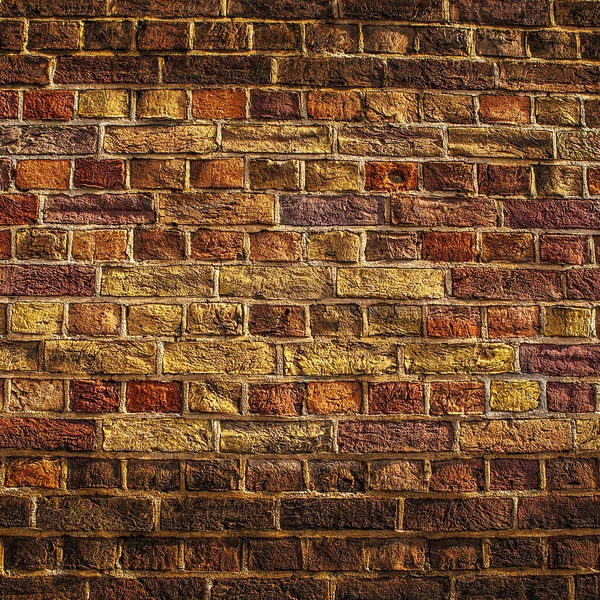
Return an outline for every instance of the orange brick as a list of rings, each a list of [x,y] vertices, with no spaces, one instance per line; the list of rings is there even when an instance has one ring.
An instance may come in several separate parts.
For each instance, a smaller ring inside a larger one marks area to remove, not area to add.
[[[23,113],[24,119],[37,120],[69,120],[73,118],[74,110],[74,100],[75,96],[74,92],[70,91],[36,90],[31,90],[26,92],[24,102]]]
[[[210,89],[208,90],[197,90],[193,92],[192,113],[195,118],[206,119],[241,119],[246,117],[246,94],[244,90],[228,89]]]
[[[231,159],[201,160],[191,162],[190,171],[190,184],[192,187],[205,188],[242,188],[244,179],[244,160],[240,158],[229,158]]]
[[[69,185],[71,166],[70,160],[26,160],[17,162],[16,177],[15,182],[17,187],[21,189],[68,189]]]

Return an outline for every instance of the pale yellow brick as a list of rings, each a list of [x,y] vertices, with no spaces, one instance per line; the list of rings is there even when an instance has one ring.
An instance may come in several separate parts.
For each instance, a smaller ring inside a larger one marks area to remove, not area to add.
[[[53,335],[60,334],[62,329],[63,309],[63,305],[58,303],[40,303],[28,302],[26,303],[17,303],[12,308],[12,331],[17,333],[47,335]]]
[[[188,309],[187,328],[189,332],[206,335],[240,335],[243,333],[242,328],[243,323],[242,318],[242,305],[231,303],[196,303],[190,305]]]
[[[213,283],[213,268],[205,266],[142,266],[138,267],[103,267],[102,276],[101,294],[105,296],[126,297],[146,297],[189,296],[204,297],[212,295]]]
[[[143,154],[158,153],[168,154],[173,153],[207,153],[216,150],[216,127],[207,125],[173,125],[169,126],[112,126],[107,128],[104,141],[104,150],[111,153]]]
[[[123,118],[128,116],[129,106],[129,98],[127,90],[87,90],[79,92],[79,104],[78,113],[80,117],[91,118]]]
[[[576,443],[576,449],[584,451],[600,451],[600,422],[596,417],[589,419],[579,419],[575,421]]]
[[[0,341],[0,371],[33,371],[37,370],[38,364],[38,344],[35,342],[14,342]]]
[[[408,373],[437,374],[468,373],[501,373],[513,371],[515,355],[514,348],[506,344],[494,343],[468,344],[436,344],[410,344],[405,347],[405,367]]]
[[[586,337],[590,334],[592,314],[590,309],[581,307],[554,306],[546,308],[546,316],[544,332],[546,336],[559,337]]]
[[[360,237],[356,234],[350,232],[340,231],[329,231],[331,232],[317,233],[309,236],[307,250],[309,260],[315,260],[345,262],[354,262],[358,261],[360,249]]]
[[[103,421],[103,428],[104,440],[103,447],[105,451],[150,452],[202,452],[212,449],[212,422],[198,419],[168,418],[160,418],[108,418]]]
[[[235,341],[225,342],[186,342],[166,343],[164,349],[163,367],[165,373],[174,374],[200,373],[229,374],[270,374],[275,372],[275,347],[261,342],[239,342]]]
[[[187,98],[185,90],[144,90],[140,92],[137,101],[137,117],[142,118],[175,119],[185,119],[187,111]]]
[[[9,405],[10,410],[17,411],[59,411],[63,409],[64,405],[64,382],[60,380],[13,379],[11,383],[11,389]]]
[[[395,373],[396,369],[396,347],[390,344],[371,344],[356,342],[317,342],[310,344],[291,344],[284,347],[285,374],[290,375],[357,375]]]
[[[539,405],[541,390],[539,381],[491,381],[490,409],[497,411],[504,411],[523,412],[534,410]]]
[[[421,333],[422,321],[422,316],[420,307],[398,305],[383,304],[377,305],[369,306],[367,312],[369,336],[395,336],[418,335]]]
[[[189,386],[188,401],[190,411],[196,412],[217,413],[238,413],[241,399],[241,384],[215,381],[192,381]]]
[[[358,162],[332,161],[307,161],[305,166],[306,176],[306,189],[310,191],[351,191],[358,190],[360,185],[360,171]]]
[[[330,153],[332,149],[332,142],[330,129],[326,126],[290,125],[275,125],[261,124],[259,125],[224,125],[222,135],[222,144],[224,152],[239,152],[256,153],[260,152],[277,153],[303,153],[307,154],[320,153]]]
[[[116,342],[69,340],[52,340],[45,343],[44,359],[47,371],[52,372],[99,374],[116,374],[120,375],[135,374],[153,374],[156,370],[156,344],[152,342]]]
[[[355,297],[397,299],[407,299],[440,298],[444,297],[444,272],[440,269],[412,269],[390,268],[339,268],[337,276],[337,294],[342,297]]]

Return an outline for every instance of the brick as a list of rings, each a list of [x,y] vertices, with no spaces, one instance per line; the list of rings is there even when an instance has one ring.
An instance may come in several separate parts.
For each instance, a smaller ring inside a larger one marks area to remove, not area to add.
[[[449,532],[454,531],[479,531],[508,529],[512,527],[512,500],[505,498],[475,498],[471,499],[440,500],[428,499],[410,499],[405,502],[404,528],[408,530]]]
[[[84,23],[83,48],[86,50],[108,50],[125,51],[129,49],[131,45],[133,33],[132,23],[129,21],[88,21]]]
[[[30,22],[27,44],[28,50],[40,50],[49,52],[68,50],[77,50],[79,46],[80,28],[80,24],[73,21],[64,21],[57,20],[53,21],[34,21]]]
[[[307,108],[309,117],[319,120],[328,120],[351,121],[359,119],[361,115],[361,100],[358,93],[350,91],[328,91],[312,90],[308,92]]]
[[[548,560],[550,568],[594,568],[598,561],[598,542],[597,538],[589,537],[572,537],[570,538],[551,538],[549,545],[549,556]]]
[[[470,307],[456,306],[439,306],[429,308],[427,314],[427,332],[429,336],[436,337],[467,338],[480,337],[481,333],[481,317],[478,309]]]
[[[533,460],[509,459],[495,459],[490,462],[490,489],[499,490],[520,490],[535,489],[539,488],[540,482],[539,465],[537,461]]]
[[[311,333],[318,336],[349,337],[359,337],[362,329],[362,314],[359,306],[355,305],[343,305],[339,304],[331,305],[321,305],[313,305],[310,309]]]
[[[432,567],[438,570],[471,570],[480,569],[483,562],[483,554],[480,540],[452,539],[446,540],[432,540],[430,543],[430,550]]]
[[[120,396],[118,384],[113,382],[97,381],[76,380],[70,382],[70,406],[73,411],[91,413],[117,412],[120,404]]]
[[[115,567],[117,562],[117,547],[116,540],[93,538],[65,537],[63,544],[63,562],[66,567],[72,569],[111,569]]]
[[[252,491],[295,491],[303,489],[304,485],[303,482],[302,465],[300,461],[294,460],[249,460],[247,464],[246,475],[246,488]]]
[[[11,385],[11,392],[9,400],[9,409],[13,411],[26,411],[30,412],[39,411],[61,411],[64,406],[64,390],[63,381],[57,380],[13,379]]]
[[[248,49],[248,29],[245,23],[233,22],[196,22],[194,30],[194,38],[193,43],[194,49],[207,50],[223,50],[227,51],[236,50],[244,50]]]
[[[268,230],[250,234],[250,258],[255,261],[280,262],[293,262],[302,260],[302,238],[300,234],[295,232],[276,232]]]
[[[180,51],[187,50],[190,44],[189,37],[189,24],[184,22],[154,21],[141,21],[138,25],[136,41],[138,50],[144,51],[145,50],[151,51],[168,50]]]
[[[442,155],[442,143],[441,132],[438,128],[424,127],[416,127],[397,125],[376,125],[368,127],[344,126],[339,130],[338,139],[341,153],[357,156],[367,155],[393,157],[433,157]]]
[[[101,293],[105,296],[117,296],[142,297],[159,296],[163,297],[174,296],[185,296],[208,295],[212,290],[212,271],[211,267],[187,266],[140,266],[131,268],[111,267],[105,267],[103,271]]]
[[[249,386],[248,395],[248,399],[249,409],[251,413],[274,415],[299,415],[301,411],[305,394],[303,385],[297,384],[253,384]]]
[[[579,103],[574,101],[574,98],[567,96],[553,96],[551,97],[541,97],[536,99],[535,111],[536,121],[541,124],[564,126],[572,126],[577,125],[581,122],[580,107]]]
[[[590,376],[596,374],[597,370],[596,359],[597,354],[600,350],[598,346],[593,344],[571,345],[531,344],[523,344],[520,349],[520,361],[523,372],[565,376]]]
[[[57,489],[60,485],[61,473],[61,465],[59,460],[53,459],[38,459],[17,458],[8,460],[6,464],[5,487],[33,487],[53,489]]]
[[[526,195],[530,193],[531,183],[531,173],[529,168],[517,165],[483,164],[479,164],[478,171],[479,189],[481,193],[495,195]]]
[[[365,98],[365,116],[370,121],[400,122],[402,123],[418,121],[417,98],[415,95],[401,92],[385,91],[381,92],[376,91],[372,92],[367,92]]]
[[[73,258],[78,260],[89,261],[125,260],[126,256],[127,242],[127,232],[124,230],[96,230],[88,231],[74,232],[72,247]]]
[[[459,582],[457,588],[457,598],[464,600],[486,593],[501,598],[503,594],[507,597],[526,597],[533,594],[544,600],[562,596],[568,593],[568,580],[560,577],[540,576],[523,576],[513,577],[484,577],[477,579],[470,578]]]
[[[343,262],[357,262],[359,258],[360,246],[360,237],[356,234],[348,232],[334,231],[336,232],[320,233],[309,236],[307,246],[307,254],[308,260],[317,260]]]
[[[300,118],[300,98],[298,93],[291,92],[264,90],[251,90],[250,95],[250,116],[254,118],[275,119],[296,119]]]
[[[108,89],[104,90],[84,90],[79,93],[79,99],[78,116],[85,118],[123,118],[128,115],[129,105],[129,96],[126,90],[119,90]]]
[[[509,421],[497,420],[465,423],[461,426],[460,445],[462,450],[467,451],[510,453],[526,453],[550,451],[564,451],[572,448],[572,435],[570,422],[562,420],[513,420]]]
[[[399,539],[395,540],[372,540],[365,546],[367,563],[370,570],[380,571],[381,570],[406,571],[416,569],[423,569],[425,565],[426,555],[425,541],[416,539]],[[381,579],[377,582],[381,585]]]
[[[175,230],[160,230],[136,229],[134,232],[134,258],[141,261],[146,260],[183,260],[185,257],[185,239],[183,233]]]
[[[348,0],[343,3],[342,12],[342,16],[354,18],[381,19],[396,19],[398,18],[411,20],[416,19],[426,21],[433,21],[441,18],[442,12],[442,4],[437,0],[419,0],[416,2],[380,0],[367,4],[358,0]]]
[[[225,55],[203,56],[198,55],[190,56],[178,56],[173,55],[165,57],[163,69],[163,80],[167,83],[180,83],[202,85],[245,84],[263,85],[271,83],[271,61],[268,57],[260,56],[229,56]]]
[[[268,305],[254,305],[250,306],[248,326],[251,334],[256,335],[284,337],[303,337],[305,332],[305,313],[303,308],[299,306]]]
[[[213,89],[209,90],[194,90],[193,94],[192,113],[195,118],[217,119],[229,118],[236,119],[240,119],[246,117],[246,94],[244,90],[228,89]]]
[[[243,233],[234,231],[223,231],[204,229],[197,229],[191,236],[191,258],[206,260],[224,261],[229,260],[239,260],[243,258],[244,254],[243,240],[244,238]]]
[[[89,158],[75,160],[74,179],[74,186],[83,188],[87,187],[103,189],[119,189],[125,187],[125,171],[124,162],[118,159],[108,160],[98,160]]]
[[[395,382],[391,383],[374,383],[369,385],[369,414],[375,414],[416,413],[423,413],[423,389],[421,384],[416,382]]]
[[[0,91],[0,119],[17,119],[18,111],[19,93],[15,91],[3,90],[5,91]]]
[[[594,410],[595,403],[594,400],[595,395],[594,390],[589,384],[583,383],[570,383],[548,382],[546,391],[547,401],[549,411],[569,413],[572,412],[589,412]]]
[[[138,93],[137,104],[137,114],[138,118],[153,119],[182,119],[186,117],[187,107],[187,97],[184,90],[146,90]]]
[[[57,59],[57,64],[54,76],[54,82],[62,84],[81,83],[127,83],[131,84],[144,83],[150,84],[158,82],[158,61],[154,57],[114,55],[108,56],[87,56],[62,56]]]
[[[367,313],[368,329],[369,335],[392,336],[419,335],[422,330],[422,316],[420,308],[400,305],[378,304],[380,305],[372,305],[367,308]]]
[[[280,213],[282,224],[291,225],[315,226],[338,225],[371,225],[382,224],[384,220],[384,200],[382,196],[343,195],[339,196],[289,196],[285,195],[280,198]]]
[[[372,452],[421,452],[450,450],[453,442],[453,432],[450,422],[416,421],[384,422],[372,421],[346,421],[339,424],[338,443],[341,452],[367,453]]]
[[[95,288],[94,276],[95,272],[93,268],[81,266],[60,265],[54,266],[36,265],[20,266],[6,266],[0,267],[0,294],[5,295],[28,296],[60,296],[64,295],[77,296],[90,296],[94,294]]]
[[[358,51],[358,27],[354,25],[313,24],[309,26],[306,33],[306,41],[308,49],[313,52],[328,53],[354,53]]]
[[[257,595],[256,597],[270,597],[274,598],[287,596],[299,600],[310,600],[326,595],[327,585],[325,581],[312,580],[305,578],[294,579],[290,578],[267,579],[261,578],[249,578],[244,580],[236,579],[226,579],[217,581],[211,593],[216,600],[230,600],[241,597],[251,597]]]
[[[355,413],[360,412],[362,395],[360,384],[353,382],[337,382],[309,382],[307,386],[307,406],[309,413],[313,414],[350,413]]]
[[[488,549],[490,566],[495,567],[540,567],[543,563],[541,543],[539,538],[504,538],[491,540]]]
[[[429,578],[425,579],[410,577],[397,577],[369,580],[352,579],[344,580],[339,586],[337,596],[338,600],[358,600],[362,598],[374,597],[374,593],[382,600],[392,600],[399,597],[403,597],[413,599],[426,597],[435,600],[441,600],[447,597],[449,592],[449,583],[447,579],[441,578]]]
[[[51,340],[46,342],[45,347],[44,359],[46,368],[49,372],[56,372],[69,371],[74,373],[101,374],[149,374],[154,371],[156,346],[153,342],[120,342],[98,341],[64,340]]]
[[[495,0],[484,6],[474,6],[466,0],[458,0],[451,6],[451,18],[456,21],[495,25],[510,25],[543,26],[550,25],[550,4],[545,0],[535,0],[525,6],[517,2],[503,2]]]
[[[545,335],[552,337],[585,337],[589,335],[592,315],[590,309],[562,306],[555,306],[547,308],[544,330]]]
[[[123,543],[122,556],[122,560],[124,568],[132,570],[137,570],[164,571],[173,569],[177,567],[178,559],[178,544],[176,539],[152,538],[145,538],[138,537],[134,538],[126,538]]]
[[[187,225],[227,225],[270,224],[274,223],[274,197],[269,194],[218,193],[202,192],[200,193],[173,193],[160,196],[160,203],[159,220],[164,224]]]
[[[181,385],[175,382],[130,381],[127,385],[127,402],[126,407],[128,412],[147,412],[166,413],[181,412],[182,402]]]
[[[135,490],[153,490],[165,492],[178,490],[180,486],[180,471],[178,461],[154,460],[139,460],[133,459],[128,461],[127,466],[127,488]]]
[[[540,400],[541,390],[539,382],[533,381],[520,381],[495,381],[491,383],[490,402],[490,409],[498,411],[524,412],[536,409]]]
[[[164,418],[157,420],[152,418],[136,417],[134,418],[106,418],[102,423],[104,440],[102,448],[106,451],[161,452],[180,452],[207,451],[212,445],[212,433],[208,422],[199,420],[171,418]]]
[[[311,161],[305,163],[305,167],[306,187],[308,191],[352,191],[358,189],[360,177],[359,170],[359,164],[355,162],[331,161]]]
[[[532,234],[507,234],[483,233],[481,236],[481,252],[480,257],[483,262],[495,262],[493,261],[519,263],[533,262],[534,258],[534,240]]]
[[[492,89],[494,77],[492,65],[484,62],[430,59],[401,59],[393,58],[388,61],[388,81],[390,86],[407,88],[451,90],[469,89],[478,90]]]
[[[285,454],[323,452],[331,452],[333,443],[331,424],[323,421],[314,421],[280,422],[271,421],[267,422],[221,422],[221,452],[260,453]]]
[[[182,308],[179,306],[174,306],[166,304],[146,304],[144,305],[134,305],[129,307],[127,317],[127,330],[130,335],[176,335],[181,331],[182,315]]]
[[[384,491],[422,491],[426,490],[424,469],[422,461],[396,460],[378,460],[370,462],[370,489]],[[389,547],[385,544],[375,552],[377,557],[372,556],[371,560],[379,564],[378,568],[386,570],[385,564],[396,564],[399,560],[403,565],[410,560],[421,562],[418,550],[413,554],[404,555],[404,547],[401,542],[398,550],[395,543]]]
[[[561,457],[548,460],[546,466],[547,487],[551,490],[597,489],[598,485],[598,467],[595,459],[577,458],[565,458]]]
[[[69,316],[68,329],[71,334],[79,335],[100,336],[116,335],[119,329],[121,313],[120,305],[112,304],[72,304],[69,309]]]
[[[342,571],[352,571],[359,570],[362,566],[362,541],[358,539],[343,539],[326,538],[322,539],[314,539],[308,540],[308,547],[306,557],[308,571],[327,571],[331,570]]]
[[[497,209],[493,201],[484,197],[476,198],[450,198],[446,199],[413,197],[403,197],[398,195],[391,198],[391,220],[393,225],[407,225],[461,227],[486,226],[495,226],[497,221]]]
[[[520,306],[518,307],[490,307],[488,310],[488,329],[490,336],[494,338],[511,337],[531,337],[536,335],[540,331],[539,312],[539,308],[535,306]]]
[[[252,570],[264,570],[268,571],[285,570],[296,570],[302,568],[302,552],[300,540],[296,538],[268,539],[257,539],[249,539],[249,552],[248,556],[249,568]]]
[[[244,159],[234,158],[225,159],[192,161],[190,167],[190,183],[192,187],[205,188],[242,188],[244,180]],[[253,189],[265,189],[277,186],[264,186],[264,187],[253,185]],[[176,187],[183,187],[182,182]]]
[[[548,131],[529,129],[477,128],[456,127],[449,130],[448,135],[449,156],[495,158],[512,158],[547,159],[553,158],[552,134]]]
[[[215,142],[216,128],[206,125],[172,125],[167,127],[163,126],[107,127],[104,143],[104,149],[110,153],[133,153],[137,154],[152,153],[163,153],[168,154],[173,153],[192,152],[203,153],[213,151],[216,146]]]
[[[18,162],[16,171],[15,184],[19,189],[27,190],[36,188],[61,189],[68,189],[70,180],[71,164],[69,160],[28,160]]]
[[[274,347],[262,342],[231,342],[178,342],[165,344],[163,364],[164,372],[169,374],[186,373],[224,373],[269,374],[275,371],[275,354]]]
[[[369,162],[365,164],[366,170],[366,189],[380,191],[403,191],[416,189],[418,181],[418,172],[416,163]]]
[[[440,261],[449,262],[474,262],[476,250],[475,237],[474,233],[460,232],[454,232],[450,233],[442,232],[424,232],[422,240],[422,254],[424,259],[436,262]]]
[[[441,298],[444,294],[442,276],[442,271],[435,269],[421,269],[415,270],[387,268],[376,269],[360,268],[342,268],[338,270],[337,287],[337,294],[342,297],[397,298],[401,299],[424,298]]]
[[[475,119],[475,114],[472,96],[452,94],[433,94],[425,93],[423,96],[423,120],[433,122],[447,122],[457,124],[466,124],[473,123]]]
[[[68,465],[67,488],[72,489],[101,488],[119,488],[121,479],[121,470],[119,461],[113,460],[77,458],[68,460]]]
[[[588,239],[583,236],[553,235],[545,235],[540,237],[540,258],[541,262],[557,264],[567,264],[582,265],[589,262],[589,250]]]
[[[394,348],[390,345],[381,345],[377,347],[373,344],[358,342],[314,342],[310,344],[301,344],[289,345],[284,348],[284,372],[289,375],[342,375],[365,374],[382,374],[394,372],[396,365],[396,358]]]
[[[429,483],[430,489],[435,491],[450,492],[472,492],[481,491],[484,486],[484,465],[481,459],[459,460],[435,461],[431,463],[431,475]]]
[[[3,51],[20,51],[23,49],[24,35],[24,23],[19,21],[3,21],[0,27],[0,35],[2,39],[0,43],[0,49]]]
[[[34,120],[69,120],[73,118],[74,108],[74,100],[75,96],[73,92],[67,91],[32,90],[25,92],[23,111],[23,115],[25,119]]]
[[[260,50],[290,50],[299,49],[301,43],[300,24],[278,22],[280,23],[255,23],[253,26],[253,47]]]
[[[420,40],[419,49],[420,53],[425,54],[460,56],[464,56],[468,55],[469,34],[466,29],[439,27],[425,27],[420,32]]]
[[[92,580],[90,586],[90,600],[107,600],[118,597],[123,598],[158,598],[172,596],[186,597],[192,600],[201,600],[204,594],[205,579],[187,576],[184,577],[105,578],[97,578]]]
[[[7,569],[27,570],[56,569],[58,564],[58,540],[54,538],[39,539],[23,537],[14,537],[6,540],[4,547],[4,562]]]
[[[531,109],[529,97],[501,95],[481,95],[479,98],[479,117],[482,122],[489,123],[528,124],[531,118]]]
[[[299,179],[299,162],[291,160],[277,161],[266,159],[256,159],[249,162],[249,170],[250,184],[253,189],[260,190],[276,189],[277,190],[298,190],[300,186]],[[243,172],[243,165],[241,165],[240,172]],[[239,186],[241,188],[241,177]]]
[[[277,125],[273,124],[239,125],[233,124],[223,126],[222,137],[223,151],[231,152],[254,153],[258,152],[281,153],[306,153],[310,154],[331,152],[331,134],[327,126],[321,125],[295,125],[289,124]]]
[[[323,87],[343,88],[348,87],[381,87],[383,80],[383,65],[379,60],[371,58],[351,58],[343,59],[339,57],[315,58],[295,57],[291,58],[282,58],[277,61],[278,72],[277,77],[277,83],[285,85],[309,85]]]
[[[20,230],[16,236],[15,253],[18,259],[33,259],[58,260],[66,259],[67,251],[67,237],[66,232],[57,230],[41,229]]]
[[[366,469],[364,464],[357,461],[309,461],[309,469],[310,487],[320,492],[358,492],[365,491],[366,477]]]
[[[417,258],[417,239],[415,234],[398,234],[394,232],[385,232],[381,233],[373,232],[367,232],[367,241],[365,249],[365,256],[368,261],[391,260],[410,260]]]
[[[35,418],[3,418],[2,423],[2,433],[0,437],[0,447],[5,448],[35,449],[42,450],[92,450],[95,446],[95,428],[92,421],[77,421],[61,419]]]
[[[238,304],[224,303],[212,303],[204,304],[199,303],[188,306],[187,329],[193,333],[197,333],[205,335],[241,335],[243,322],[242,313],[242,306]]]
[[[45,335],[60,334],[62,329],[63,311],[63,305],[54,303],[18,303],[13,305],[11,313],[12,319],[12,331],[18,333]]]
[[[0,57],[0,84],[46,85],[49,83],[49,64],[48,60],[44,58],[15,55],[7,55]]]
[[[435,415],[454,414],[483,414],[485,405],[485,400],[483,384],[479,382],[432,382],[430,385],[430,412]]]
[[[423,178],[425,188],[431,191],[453,191],[466,193],[474,191],[474,181],[473,166],[467,163],[457,162],[449,162],[447,163],[429,163],[423,166]]]
[[[231,266],[221,268],[219,285],[221,295],[226,296],[247,297],[265,299],[291,298],[298,299],[315,299],[331,296],[332,290],[331,271],[326,267],[298,267],[294,266],[274,267],[244,266]]]
[[[420,344],[410,344],[405,347],[405,365],[407,372],[412,373],[430,374],[473,373],[500,373],[513,371],[514,349],[506,344],[483,343],[479,344],[457,344],[437,343],[428,345]]]
[[[200,539],[191,539],[186,541],[184,553],[186,568],[207,571],[239,571],[241,567],[241,545],[239,540],[231,539],[207,538]]]
[[[573,496],[552,497],[524,498],[519,502],[518,515],[519,527],[525,529],[536,529],[543,528],[547,529],[582,528],[586,527],[593,528],[598,526],[598,496],[583,497]]]
[[[581,196],[583,193],[583,181],[582,172],[579,167],[567,167],[551,165],[535,165],[534,170],[536,181],[536,186],[538,195],[545,196],[558,196],[562,197],[571,196]]]

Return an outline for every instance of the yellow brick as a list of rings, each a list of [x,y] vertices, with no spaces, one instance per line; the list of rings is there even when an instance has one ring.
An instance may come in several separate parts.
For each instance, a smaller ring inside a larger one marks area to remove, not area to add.
[[[396,369],[396,347],[390,344],[380,344],[376,345],[356,342],[352,343],[317,342],[310,344],[287,345],[284,349],[285,373],[289,375],[353,375],[394,373]]]
[[[163,365],[165,373],[174,374],[198,373],[253,374],[270,374],[275,372],[275,348],[265,343],[259,342],[182,342],[165,344]]]
[[[460,446],[462,451],[513,453],[523,453],[570,450],[572,446],[572,438],[571,423],[566,420],[493,420],[461,423],[460,432]]]
[[[104,148],[107,152],[118,153],[147,154],[152,153],[207,153],[216,150],[216,127],[207,125],[172,125],[162,126],[108,127],[105,135]]]
[[[72,250],[74,260],[89,261],[101,261],[122,260],[126,260],[127,242],[127,231],[123,230],[96,230],[92,231],[75,231],[73,235]]]
[[[200,452],[210,450],[212,446],[212,425],[211,421],[160,417],[162,418],[110,418],[103,421],[104,442],[103,447],[105,451],[185,452]]]
[[[308,239],[308,260],[315,260],[331,261],[343,262],[355,262],[359,259],[360,243],[360,238],[357,234],[341,231],[333,231],[310,235]]]
[[[184,119],[186,116],[187,98],[184,90],[144,90],[139,93],[137,104],[137,114],[139,118]]]
[[[532,410],[538,407],[541,391],[539,382],[535,381],[491,381],[490,409],[497,411],[503,411],[524,412]]]
[[[421,331],[422,316],[420,307],[383,304],[377,305],[369,306],[367,310],[369,336],[392,336],[419,335]]]
[[[505,344],[484,343],[480,344],[415,344],[407,345],[405,349],[405,367],[408,373],[439,374],[466,373],[501,373],[513,371],[515,355],[512,347]]]
[[[592,313],[590,309],[575,307],[557,306],[546,308],[546,319],[544,332],[546,336],[561,337],[587,337],[590,333]]]
[[[38,366],[38,344],[35,342],[4,342],[0,341],[0,371],[35,371]]]
[[[211,296],[213,287],[213,268],[202,266],[144,266],[131,268],[111,267],[104,267],[102,273],[101,294],[107,296],[126,297],[177,296]]]
[[[12,308],[12,331],[18,333],[46,335],[61,334],[63,313],[63,305],[56,303],[31,303],[17,303]]]
[[[156,344],[152,342],[116,342],[65,340],[52,340],[45,343],[44,358],[47,372],[57,372],[98,374],[153,374],[156,369]]]
[[[576,449],[586,451],[596,451],[600,450],[600,421],[595,417],[591,419],[579,419],[575,421],[576,441]]]
[[[9,405],[10,410],[17,411],[61,411],[64,407],[64,382],[60,380],[13,379],[11,385],[11,391]]]
[[[225,296],[233,296],[272,299],[315,299],[329,297],[333,294],[332,274],[330,268],[312,267],[267,267],[234,266],[230,267],[222,267],[220,271],[220,293]]]
[[[262,124],[258,125],[224,125],[222,136],[222,144],[224,152],[242,152],[255,153],[259,152],[282,153],[330,153],[332,149],[331,133],[328,127],[324,126],[290,125],[273,125]]]
[[[193,333],[207,335],[240,335],[243,333],[242,328],[242,305],[229,303],[197,303],[189,306],[188,313],[187,330]]]
[[[439,269],[411,269],[389,268],[340,268],[337,274],[337,292],[340,297],[390,298],[405,299],[438,298],[444,297],[444,272]]]
[[[93,118],[122,118],[128,116],[129,104],[128,92],[125,90],[88,90],[79,92],[79,106],[78,113],[80,117]]]
[[[351,191],[358,190],[360,177],[358,162],[331,161],[308,161],[306,164],[306,189],[310,191]]]
[[[418,100],[415,94],[387,90],[385,91],[371,91],[366,93],[365,100],[365,113],[368,120],[375,121],[397,122],[406,123],[418,121]]]
[[[241,396],[241,384],[235,383],[208,381],[192,381],[189,387],[188,402],[190,411],[195,412],[218,413],[238,413]]]
[[[182,307],[178,305],[154,304],[146,304],[142,305],[133,305],[128,308],[127,319],[127,330],[130,335],[145,335],[168,336],[178,335],[181,331],[182,313]]]

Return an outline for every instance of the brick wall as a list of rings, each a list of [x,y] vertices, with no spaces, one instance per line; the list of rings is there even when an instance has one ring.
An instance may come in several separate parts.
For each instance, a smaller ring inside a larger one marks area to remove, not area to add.
[[[600,356],[596,325],[600,284],[600,85],[600,1],[591,0],[3,0],[0,4],[0,371],[4,401],[0,418],[0,597],[40,600],[421,600],[595,600],[600,596],[598,460],[600,449],[597,390]]]

